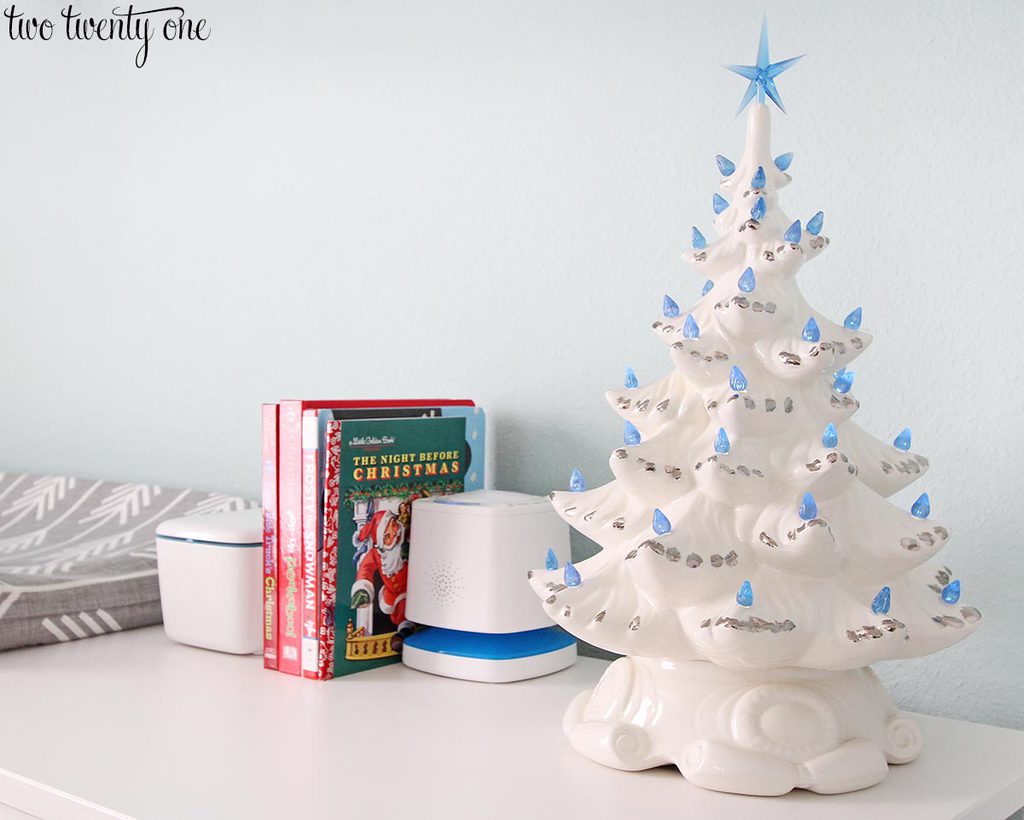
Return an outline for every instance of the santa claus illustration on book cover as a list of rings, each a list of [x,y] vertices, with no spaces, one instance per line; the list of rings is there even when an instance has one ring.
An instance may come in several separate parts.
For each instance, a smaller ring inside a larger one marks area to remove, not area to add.
[[[376,593],[377,608],[387,618],[400,640],[412,631],[413,625],[405,617],[408,542],[407,538],[410,504],[418,495],[413,495],[400,503],[398,514],[386,508],[376,510],[354,536],[356,577],[351,590],[351,608],[358,613],[370,614],[375,594],[375,581],[379,580],[379,589]],[[357,622],[356,628],[369,626]]]

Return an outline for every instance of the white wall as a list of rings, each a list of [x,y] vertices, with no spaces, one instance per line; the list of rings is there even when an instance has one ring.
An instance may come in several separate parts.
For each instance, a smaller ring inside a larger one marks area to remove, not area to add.
[[[199,46],[154,44],[147,68],[136,70],[131,45],[0,42],[5,115],[0,130],[0,378],[0,467],[143,480],[256,494],[258,402],[296,396],[469,395],[486,405],[493,423],[498,486],[540,492],[565,483],[574,464],[598,481],[622,428],[601,397],[630,363],[647,380],[669,369],[663,346],[647,332],[664,292],[695,299],[701,280],[678,261],[691,224],[710,225],[715,152],[739,155],[744,121],[733,117],[744,83],[719,65],[753,60],[763,4],[754,2],[467,2],[189,3],[210,19],[214,36]],[[832,247],[800,277],[810,301],[837,318],[859,303],[876,344],[858,364],[859,422],[884,438],[909,424],[933,471],[898,502],[925,490],[956,536],[943,555],[964,579],[966,595],[987,617],[973,639],[934,657],[882,667],[899,700],[910,708],[1022,727],[1021,514],[1021,269],[1022,10],[1016,3],[771,3],[774,56],[810,55],[778,81],[791,114],[775,118],[776,148],[797,152],[785,206],[794,215],[825,209]],[[40,14],[58,3],[21,3]]]

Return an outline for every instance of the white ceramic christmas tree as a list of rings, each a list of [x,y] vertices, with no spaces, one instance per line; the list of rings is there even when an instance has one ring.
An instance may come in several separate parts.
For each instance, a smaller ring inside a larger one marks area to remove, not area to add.
[[[739,163],[717,157],[722,180],[713,201],[718,239],[710,243],[693,228],[693,250],[684,255],[706,281],[700,301],[686,313],[668,296],[653,332],[668,346],[675,368],[659,381],[642,386],[628,369],[624,388],[607,393],[610,404],[625,420],[625,444],[611,455],[613,482],[591,490],[574,470],[569,491],[552,493],[554,506],[570,524],[603,548],[583,563],[533,572],[530,580],[554,620],[582,640],[625,656],[611,665],[595,689],[580,694],[565,713],[564,728],[575,749],[604,765],[632,771],[673,763],[690,781],[707,788],[753,794],[781,794],[797,787],[830,794],[869,786],[885,778],[889,763],[905,763],[919,755],[923,739],[915,722],[899,713],[869,666],[874,661],[925,655],[957,642],[974,629],[981,614],[960,602],[960,583],[947,567],[928,562],[949,540],[948,529],[931,520],[927,493],[907,512],[885,500],[924,473],[928,460],[910,452],[910,431],[901,432],[890,447],[849,420],[860,405],[850,392],[854,376],[849,366],[869,345],[858,308],[837,324],[809,306],[796,284],[797,271],[828,246],[820,211],[804,225],[783,213],[778,192],[790,182],[791,153],[772,158],[767,97],[782,108],[773,78],[796,60],[770,64],[764,27],[756,66],[729,67],[749,79],[746,147]]]

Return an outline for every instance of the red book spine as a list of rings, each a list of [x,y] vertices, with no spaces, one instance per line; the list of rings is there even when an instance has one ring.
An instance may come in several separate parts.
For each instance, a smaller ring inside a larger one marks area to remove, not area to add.
[[[325,680],[333,677],[335,636],[334,617],[336,605],[336,588],[338,545],[338,519],[341,421],[329,421],[327,427],[325,447],[324,484],[323,549],[321,562],[320,631],[319,656],[319,677]]]
[[[263,612],[264,668],[278,669],[277,600],[277,537],[278,487],[277,483],[278,453],[278,409],[276,404],[263,404],[261,415],[261,442],[262,460],[261,487],[263,518],[263,564],[264,574],[263,597]]]
[[[318,474],[318,433],[317,410],[305,410],[302,419],[302,539],[301,624],[301,657],[303,678],[319,679],[318,649],[319,645],[319,631],[318,538],[322,528],[317,520],[318,500],[317,496]]]
[[[279,406],[279,499],[278,548],[278,669],[289,674],[301,675],[300,594],[301,577],[302,451],[301,431],[302,401],[282,401]]]

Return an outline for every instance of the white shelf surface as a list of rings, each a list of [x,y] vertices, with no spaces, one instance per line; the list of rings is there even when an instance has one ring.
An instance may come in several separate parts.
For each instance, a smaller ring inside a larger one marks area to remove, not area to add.
[[[0,653],[0,818],[12,809],[43,819],[129,817],[141,820],[297,818],[561,818],[757,818],[761,820],[861,820],[865,818],[1002,820],[1024,803],[1024,732],[920,715],[927,746],[918,762],[892,769],[885,782],[868,790],[834,797],[797,792],[776,799],[717,794],[691,786],[672,768],[630,774],[604,768],[574,753],[561,733],[561,715],[573,695],[595,683],[606,663],[582,657],[574,667],[547,677],[513,684],[480,684],[435,677],[396,665],[321,684],[263,670],[260,658],[232,656],[176,645],[156,626],[60,645]]]

